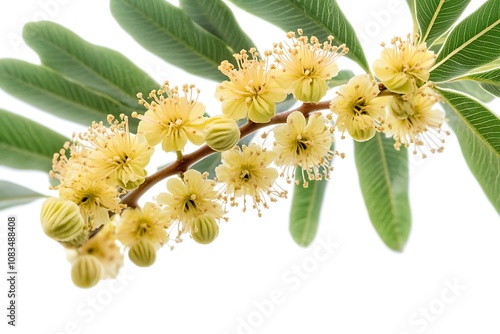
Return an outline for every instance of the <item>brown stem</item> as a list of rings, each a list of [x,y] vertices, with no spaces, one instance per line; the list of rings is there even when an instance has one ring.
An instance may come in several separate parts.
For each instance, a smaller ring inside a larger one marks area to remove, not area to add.
[[[160,181],[172,175],[187,171],[190,166],[205,157],[216,152],[205,144],[195,151],[185,155],[181,159],[174,162],[146,178],[144,182],[137,188],[125,195],[121,202],[129,207],[137,207],[139,198],[154,185]],[[267,123],[256,123],[249,121],[240,127],[241,138],[262,128],[275,124],[285,123],[288,115],[295,111],[300,111],[307,117],[310,112],[320,110],[328,109],[331,101],[323,101],[316,104],[312,103],[305,103],[295,109],[285,112],[277,114]]]

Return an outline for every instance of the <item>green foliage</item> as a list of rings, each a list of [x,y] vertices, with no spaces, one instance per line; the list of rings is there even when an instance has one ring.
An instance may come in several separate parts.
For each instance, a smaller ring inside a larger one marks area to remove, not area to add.
[[[469,96],[451,90],[443,89],[438,89],[439,93],[443,96],[447,104],[444,104],[449,120],[449,124],[457,136],[464,157],[471,171],[475,176],[485,193],[499,214],[500,211],[500,119],[483,105]]]
[[[305,177],[309,184],[307,188],[303,188],[302,171],[301,167],[297,167],[295,173],[295,180],[300,183],[294,185],[293,196],[291,205],[289,230],[294,240],[298,245],[305,247],[311,244],[317,232],[324,194],[328,180],[309,180],[306,174]]]
[[[343,13],[335,0],[327,1],[293,0],[277,0],[273,1],[265,0],[256,0],[252,1],[240,0],[230,0],[237,6],[276,25],[286,31],[295,31],[299,28],[303,29],[304,33],[309,36],[314,35],[321,41],[326,40],[329,35],[334,36],[336,42],[340,44],[345,43],[351,51],[346,55],[352,59],[367,72],[369,72],[369,67],[361,45],[352,26]]]
[[[74,81],[68,79],[48,67],[31,64],[20,60],[10,59],[0,59],[0,87],[10,94],[52,114],[81,124],[88,125],[95,121],[105,121],[108,113],[117,117],[122,113],[130,114],[130,108],[126,105]],[[137,124],[133,118],[130,127],[134,132]]]
[[[179,0],[180,6],[193,20],[196,23],[209,32],[223,40],[231,49],[233,53],[238,53],[243,49],[248,50],[252,47],[256,47],[256,45],[246,33],[242,30],[232,12],[224,2],[219,0],[213,0],[209,1],[201,0]]]
[[[431,44],[451,27],[463,12],[470,2],[470,0],[421,0],[415,1],[416,9],[416,16],[418,21],[420,34],[422,43],[424,40],[429,44]]]
[[[491,0],[485,2],[481,7],[453,28],[443,45],[436,59],[436,63],[433,68],[430,76],[430,80],[436,82],[440,82],[452,79],[464,74],[482,65],[496,60],[499,56],[500,32],[500,0]]]
[[[156,89],[160,86],[142,70],[121,54],[113,50],[103,47],[94,45],[84,40],[71,31],[57,24],[47,21],[27,23],[23,31],[24,40],[33,50],[37,52],[43,64],[51,68],[66,77],[76,81],[80,84],[108,96],[121,103],[131,110],[136,109],[138,105],[136,96],[139,91],[148,94],[152,89]]]
[[[13,168],[38,170],[48,172],[52,166],[52,156],[61,149],[67,138],[52,130],[35,122],[21,116],[0,109],[0,118],[2,122],[2,131],[0,131],[0,164]]]
[[[6,181],[0,180],[0,210],[15,206],[29,203],[37,199],[45,197],[45,195],[40,194],[22,186]]]
[[[217,68],[223,60],[232,60],[232,53],[228,47],[223,41],[199,26],[182,10],[163,0],[151,0],[147,1],[137,0],[111,0],[111,12],[119,24],[142,46],[166,61],[185,70],[190,73],[218,81],[224,80],[224,75],[219,72]]]
[[[411,225],[411,215],[408,191],[409,176],[407,151],[404,147],[399,151],[394,149],[394,140],[386,138],[380,133],[367,142],[355,142],[355,157],[361,189],[371,222],[381,238],[388,247],[396,251],[402,251],[408,238]]]
[[[490,70],[486,71],[477,73],[473,73],[465,75],[456,80],[469,80],[474,81],[480,84],[483,89],[487,91],[491,94],[497,97],[500,97],[500,68]],[[480,100],[485,101],[484,98]]]

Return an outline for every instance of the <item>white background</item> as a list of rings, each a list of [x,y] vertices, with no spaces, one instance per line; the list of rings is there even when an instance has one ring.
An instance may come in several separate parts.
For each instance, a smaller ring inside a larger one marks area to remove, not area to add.
[[[260,218],[252,210],[245,215],[231,210],[229,223],[222,223],[219,239],[209,246],[198,245],[188,238],[173,250],[161,249],[155,266],[145,269],[136,268],[127,259],[119,280],[102,282],[88,291],[74,287],[70,278],[70,266],[61,247],[42,233],[39,221],[40,200],[28,205],[7,209],[0,213],[3,227],[9,215],[18,215],[18,328],[6,326],[7,287],[5,278],[0,283],[1,333],[17,333],[156,333],[165,332],[182,334],[193,333],[219,334],[252,333],[362,333],[405,334],[424,333],[499,333],[500,272],[497,268],[500,255],[500,223],[498,215],[467,168],[454,135],[448,137],[444,153],[432,156],[423,162],[412,161],[410,184],[413,224],[409,241],[403,253],[394,253],[381,242],[369,221],[359,189],[350,140],[338,142],[338,148],[346,153],[347,159],[336,161],[332,180],[328,186],[318,234],[311,247],[301,248],[294,243],[288,232],[289,200],[281,200]],[[219,106],[213,97],[215,84],[184,73],[146,51],[121,29],[111,16],[107,0],[19,0],[4,3],[0,15],[0,58],[11,57],[38,63],[37,57],[21,40],[22,25],[27,21],[49,19],[68,27],[87,40],[122,52],[159,82],[166,80],[176,84],[192,82],[203,88],[200,99],[212,111],[219,112]],[[374,1],[338,0],[359,33],[370,63],[379,56],[381,41],[389,42],[393,35],[405,35],[411,31],[411,21],[405,0]],[[63,122],[0,91],[0,107],[50,125],[66,136],[83,127]],[[238,10],[240,22],[262,51],[285,37],[283,31]],[[22,172],[1,168],[1,179],[10,180],[48,194],[44,173]],[[1,269],[6,273],[5,227],[1,231]],[[362,72],[350,62],[342,61],[341,66]],[[483,1],[472,1],[471,8],[477,8]],[[165,155],[160,154],[156,162],[164,161]],[[498,111],[498,99],[492,107]],[[154,190],[164,189],[164,182]]]

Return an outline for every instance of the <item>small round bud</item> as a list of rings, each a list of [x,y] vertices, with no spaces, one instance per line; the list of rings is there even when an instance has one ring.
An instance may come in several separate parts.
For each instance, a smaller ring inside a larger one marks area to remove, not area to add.
[[[99,281],[101,277],[102,273],[102,266],[98,259],[94,256],[90,255],[82,255],[77,258],[73,263],[71,271],[71,275],[73,283],[77,286],[81,288],[89,288],[95,286]]]
[[[140,267],[148,267],[152,265],[156,260],[156,250],[152,242],[146,239],[140,239],[133,244],[130,248],[128,254],[131,261],[135,264]]]
[[[85,224],[78,205],[71,201],[52,197],[48,197],[42,205],[41,212],[41,221],[42,227],[47,236],[55,240],[62,242],[67,242],[79,237],[84,231]]]
[[[219,227],[213,216],[204,215],[194,219],[191,228],[191,235],[193,239],[197,242],[201,244],[208,244],[217,238],[219,231]]]
[[[235,120],[225,117],[221,115],[217,115],[209,119],[208,123],[205,128],[204,137],[206,142],[209,147],[216,151],[225,151],[230,149],[235,146],[238,142],[240,138],[240,131],[238,126]]]

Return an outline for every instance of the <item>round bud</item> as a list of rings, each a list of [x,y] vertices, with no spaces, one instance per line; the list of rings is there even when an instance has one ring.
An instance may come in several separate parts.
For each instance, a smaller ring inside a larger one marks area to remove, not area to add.
[[[389,105],[389,109],[393,116],[397,119],[406,119],[414,114],[413,105],[404,98],[400,96],[393,96],[391,100]]]
[[[102,266],[98,259],[94,256],[90,255],[82,255],[77,258],[73,263],[71,271],[71,275],[73,283],[77,286],[81,288],[89,288],[95,286],[99,281],[101,277],[102,273]]]
[[[135,264],[140,267],[148,267],[155,263],[156,257],[156,250],[152,242],[146,239],[140,239],[133,244],[130,248],[128,254],[131,261]]]
[[[204,215],[194,219],[191,228],[191,235],[193,239],[197,242],[201,244],[208,244],[217,238],[219,231],[219,227],[213,216]]]
[[[62,242],[67,242],[79,237],[84,231],[85,224],[78,205],[71,201],[52,197],[48,197],[42,205],[41,212],[41,221],[42,227],[47,236],[55,240]]]
[[[225,117],[221,115],[217,115],[209,119],[208,123],[205,127],[204,138],[206,142],[209,147],[216,151],[225,151],[230,149],[234,147],[238,142],[240,138],[240,131],[238,126],[235,120]]]

